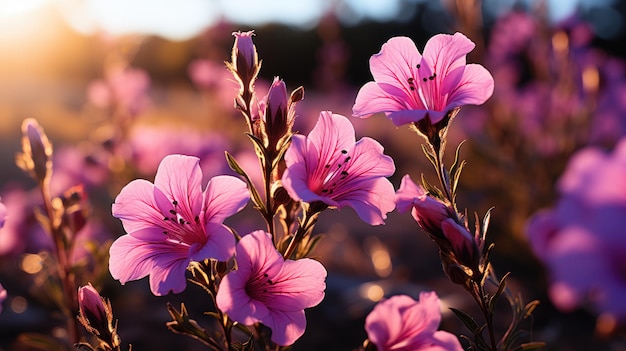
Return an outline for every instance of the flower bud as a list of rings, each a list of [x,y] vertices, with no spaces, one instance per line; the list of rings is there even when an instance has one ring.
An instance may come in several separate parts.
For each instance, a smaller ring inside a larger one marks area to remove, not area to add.
[[[110,304],[103,299],[92,285],[89,284],[78,288],[78,293],[79,313],[78,320],[88,331],[99,338],[103,342],[110,346],[119,345],[120,341],[113,326],[113,318]]]
[[[453,283],[461,285],[466,285],[469,280],[470,280],[470,276],[464,267],[457,264],[449,264],[444,266],[444,270],[446,274]]]
[[[87,218],[89,210],[86,201],[86,194],[82,185],[71,187],[66,191],[61,199],[63,207],[62,224],[74,235],[84,227],[87,222]]]
[[[474,238],[466,228],[458,224],[451,218],[450,218],[442,222],[441,226],[444,234],[450,243],[455,257],[462,264],[474,270],[478,269],[479,253],[478,246]]]
[[[273,151],[288,131],[290,131],[293,124],[293,118],[290,120],[288,112],[288,97],[285,83],[276,76],[269,90],[266,103],[265,114],[265,133],[268,139],[268,148]]]
[[[234,45],[232,51],[232,68],[236,70],[236,73],[244,86],[244,90],[249,89],[258,72],[258,57],[256,49],[252,40],[254,33],[253,31],[243,32],[238,31],[232,33],[235,39]]]
[[[43,130],[35,119],[30,118],[23,121],[22,126],[22,153],[17,155],[16,160],[17,165],[25,171],[29,172],[34,179],[40,182],[48,179],[51,173],[52,165],[52,146]]]

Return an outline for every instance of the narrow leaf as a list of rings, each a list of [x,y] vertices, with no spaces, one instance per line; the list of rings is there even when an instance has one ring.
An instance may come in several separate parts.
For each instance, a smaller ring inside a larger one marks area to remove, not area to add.
[[[427,192],[437,198],[442,199],[444,198],[443,193],[436,187],[431,185],[426,179],[424,174],[421,174],[421,179],[422,185]]]
[[[546,346],[547,345],[543,342],[527,342],[529,343],[524,343],[520,345],[520,349],[523,350],[534,350],[542,348]]]
[[[476,333],[480,328],[480,327],[476,321],[471,316],[464,312],[460,310],[453,308],[449,308],[459,319],[472,333]]]
[[[421,145],[423,152],[430,162],[436,167],[436,159],[434,153],[424,144]]]
[[[490,309],[493,311],[494,308],[500,295],[504,292],[504,290],[506,287],[506,280],[510,274],[510,272],[507,272],[502,278],[499,283],[498,289],[494,295],[490,298],[489,305]]]
[[[454,161],[450,169],[451,174],[452,173],[456,173],[455,169],[457,166],[462,167],[465,162],[466,161],[461,161],[463,162],[459,164],[460,151],[462,146],[463,146],[466,141],[467,140],[464,140],[460,142],[456,149],[455,154]]]
[[[237,162],[232,155],[230,155],[226,150],[225,155],[230,168],[238,174],[242,176],[247,184],[253,201],[256,206],[260,209],[262,213],[266,214],[266,209],[262,199],[260,195],[254,186],[251,180],[245,171],[241,167]]]

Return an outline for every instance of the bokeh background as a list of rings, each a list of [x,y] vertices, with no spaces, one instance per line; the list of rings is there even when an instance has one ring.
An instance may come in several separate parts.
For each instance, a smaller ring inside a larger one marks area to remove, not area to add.
[[[20,147],[20,123],[27,117],[37,118],[55,147],[54,191],[58,194],[75,184],[84,184],[92,209],[92,236],[102,245],[124,233],[119,222],[110,216],[110,204],[123,185],[138,177],[152,180],[160,159],[171,152],[201,156],[205,177],[229,172],[223,155],[226,149],[253,170],[254,162],[252,147],[243,134],[246,122],[232,107],[237,88],[222,62],[229,60],[234,31],[255,29],[254,40],[263,63],[257,90],[261,97],[275,75],[284,79],[289,90],[303,85],[306,97],[298,106],[297,130],[308,134],[322,109],[349,116],[359,87],[371,79],[367,60],[392,36],[410,36],[420,49],[431,35],[461,31],[478,44],[467,60],[483,64],[495,77],[495,93],[484,106],[463,108],[450,128],[449,155],[460,140],[467,140],[461,155],[468,163],[460,184],[459,206],[482,215],[494,205],[489,240],[495,243],[492,259],[498,275],[511,271],[509,286],[527,300],[540,299],[532,327],[535,339],[548,342],[548,350],[626,350],[624,332],[599,324],[592,309],[582,308],[566,312],[555,309],[547,295],[548,275],[529,247],[525,230],[528,218],[539,209],[553,205],[558,197],[554,187],[571,154],[592,144],[610,150],[626,132],[626,29],[626,3],[616,0],[547,0],[543,1],[451,0],[266,0],[158,0],[0,0],[0,197],[10,210],[6,226],[0,230],[0,283],[9,291],[0,316],[0,350],[21,350],[19,334],[36,331],[62,337],[60,316],[35,278],[45,270],[45,250],[50,245],[31,215],[39,200],[32,181],[13,162]],[[408,214],[390,213],[386,226],[372,227],[362,223],[350,209],[324,213],[314,232],[327,235],[314,255],[329,269],[327,299],[307,312],[309,327],[293,350],[353,350],[366,338],[362,322],[377,300],[400,293],[416,296],[422,290],[435,290],[443,301],[443,328],[458,334],[466,332],[447,310],[448,306],[472,311],[472,303],[460,288],[448,282],[440,266],[437,250]],[[101,294],[111,299],[124,344],[133,344],[133,350],[204,349],[198,342],[169,332],[164,325],[170,319],[164,304],[185,302],[199,323],[208,304],[201,288],[190,285],[183,294],[152,297],[146,279],[121,286],[102,267]],[[409,173],[418,181],[420,174],[436,179],[420,149],[421,139],[407,128],[396,128],[382,115],[363,120],[351,118],[358,137],[372,136],[381,142],[398,167],[391,180],[397,188],[403,175]],[[241,233],[262,227],[259,215],[249,208],[227,222]],[[508,311],[501,310],[504,329]]]

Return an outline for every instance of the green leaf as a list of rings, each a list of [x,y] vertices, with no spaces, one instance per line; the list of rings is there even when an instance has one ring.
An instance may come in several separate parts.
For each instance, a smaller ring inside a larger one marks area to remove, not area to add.
[[[265,146],[262,140],[258,139],[257,137],[252,134],[248,133],[245,134],[250,138],[253,143],[255,147],[255,151],[260,160],[261,160],[266,163],[266,155]]]
[[[507,272],[502,278],[499,283],[498,289],[494,295],[490,298],[489,303],[489,307],[491,311],[493,311],[499,297],[504,291],[506,287],[506,280],[510,274],[510,272]]]
[[[454,172],[452,175],[451,188],[452,193],[455,194],[456,192],[456,188],[457,188],[461,173],[463,169],[466,164],[466,160],[462,160],[457,169],[453,172],[451,168],[451,173]]]
[[[494,207],[492,207],[488,209],[483,219],[482,232],[481,239],[483,240],[485,239],[487,230],[490,223],[491,212],[496,208]]]
[[[262,199],[260,195],[254,186],[251,180],[245,171],[241,167],[237,162],[232,155],[230,155],[226,150],[225,155],[230,168],[238,174],[242,176],[247,184],[253,201],[256,207],[260,209],[263,214],[266,214],[266,209]]]
[[[472,317],[468,314],[460,310],[453,308],[449,308],[459,319],[472,333],[476,333],[480,328],[480,327],[473,317]]]
[[[436,187],[431,185],[426,179],[424,174],[421,174],[421,179],[422,185],[427,192],[435,197],[439,199],[443,199],[444,197],[442,192]]]
[[[436,162],[436,157],[432,151],[424,144],[421,144],[422,149],[424,154],[434,167],[436,167],[437,161]]]
[[[451,174],[452,173],[456,173],[455,169],[458,165],[458,167],[462,167],[464,162],[466,161],[461,161],[463,162],[459,163],[459,159],[460,153],[461,148],[466,141],[467,140],[464,140],[460,142],[456,149],[455,154],[454,161],[450,169]]]

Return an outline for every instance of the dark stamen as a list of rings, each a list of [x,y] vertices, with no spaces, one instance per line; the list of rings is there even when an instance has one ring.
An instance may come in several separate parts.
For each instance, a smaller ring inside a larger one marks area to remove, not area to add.
[[[420,69],[421,67],[420,63],[419,65],[418,63],[416,66],[417,69]]]
[[[176,211],[172,210],[168,211],[173,215],[176,215]]]
[[[341,150],[342,155],[343,154],[347,154],[347,150]]]
[[[173,203],[172,204],[175,206],[179,205],[177,204],[179,203],[175,200],[171,202]]]
[[[427,82],[428,79],[427,78],[423,78],[423,81],[426,82]]]

